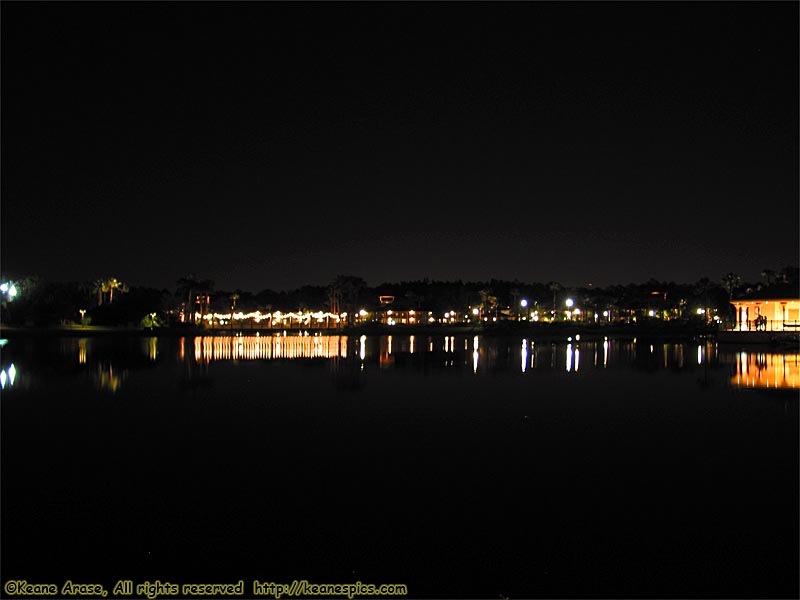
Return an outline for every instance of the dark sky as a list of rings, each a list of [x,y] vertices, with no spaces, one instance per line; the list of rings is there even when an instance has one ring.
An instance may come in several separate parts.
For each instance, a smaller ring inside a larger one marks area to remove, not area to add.
[[[763,269],[798,263],[798,3],[445,3],[441,4],[111,3],[2,3],[2,268],[4,277],[35,273],[56,280],[86,280],[109,274],[132,284],[174,288],[175,279],[191,272],[216,281],[217,289],[288,289],[304,284],[326,284],[340,273],[360,275],[371,285],[407,279],[512,279],[600,285],[657,279],[689,282],[734,271],[754,281]]]

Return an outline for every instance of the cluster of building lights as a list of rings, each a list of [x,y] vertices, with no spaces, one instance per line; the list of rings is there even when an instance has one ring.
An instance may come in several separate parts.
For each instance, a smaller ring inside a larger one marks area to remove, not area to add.
[[[314,323],[321,323],[332,320],[337,323],[348,314],[343,312],[341,316],[330,312],[294,312],[284,313],[280,311],[265,313],[255,311],[247,313],[242,312],[230,313],[211,313],[205,314],[195,313],[195,319],[207,321],[210,325],[215,320],[222,325],[235,321],[252,320],[257,323],[267,321],[274,326],[282,326],[287,323],[291,326],[295,321],[298,326],[310,326]]]
[[[216,324],[223,325],[244,321],[251,321],[258,324],[265,321],[272,327],[302,328],[307,327],[336,327],[349,320],[355,323],[378,319],[390,326],[406,324],[429,323],[451,324],[466,323],[472,321],[495,322],[505,317],[493,309],[491,315],[483,306],[469,307],[464,313],[450,309],[438,316],[431,311],[393,310],[370,312],[363,308],[348,317],[348,312],[337,313],[320,311],[290,312],[260,312],[194,313],[195,322],[204,322],[210,326]],[[523,321],[557,320],[559,313],[563,319],[569,321],[578,320],[609,321],[613,318],[610,310],[585,313],[572,298],[567,298],[559,311],[546,311],[544,316],[537,310],[531,310],[529,301],[525,298],[520,301],[516,319]],[[651,318],[658,318],[667,316],[656,309],[648,309],[644,314]],[[698,308],[696,312],[700,315],[707,314],[707,309]],[[720,322],[719,316],[712,319]]]

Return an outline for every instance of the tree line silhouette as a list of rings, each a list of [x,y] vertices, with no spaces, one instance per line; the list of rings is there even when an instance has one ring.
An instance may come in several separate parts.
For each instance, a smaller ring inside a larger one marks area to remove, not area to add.
[[[725,318],[732,314],[731,299],[769,290],[788,296],[798,297],[798,267],[788,266],[779,270],[764,269],[761,281],[746,282],[732,272],[715,281],[705,277],[689,284],[651,279],[645,282],[604,286],[572,286],[558,282],[528,282],[492,279],[487,281],[445,281],[425,279],[382,283],[371,287],[363,278],[353,275],[339,275],[327,285],[307,285],[288,291],[266,289],[256,292],[239,289],[216,289],[214,281],[191,274],[178,278],[173,289],[160,289],[143,286],[129,286],[113,276],[89,282],[57,282],[29,276],[14,281],[19,293],[14,299],[2,296],[2,323],[8,325],[50,326],[67,323],[140,326],[178,325],[182,311],[185,315],[210,312],[293,311],[322,310],[352,315],[361,309],[376,310],[379,296],[394,296],[393,306],[407,310],[430,311],[438,315],[450,310],[464,311],[469,307],[480,307],[484,314],[515,315],[524,299],[528,308],[544,315],[563,309],[562,302],[569,297],[584,310],[600,313],[611,309],[621,316],[647,307],[662,314],[687,315],[691,307],[700,306],[717,311]]]

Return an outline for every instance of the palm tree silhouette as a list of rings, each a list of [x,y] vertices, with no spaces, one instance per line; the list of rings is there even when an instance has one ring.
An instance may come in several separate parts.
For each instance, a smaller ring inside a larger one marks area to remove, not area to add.
[[[722,281],[724,287],[728,293],[729,301],[732,300],[733,293],[736,288],[740,285],[742,281],[741,277],[737,274],[730,272],[723,276]]]
[[[548,289],[550,289],[553,293],[553,308],[552,319],[556,321],[557,309],[557,293],[564,288],[559,282],[552,281],[547,284]]]

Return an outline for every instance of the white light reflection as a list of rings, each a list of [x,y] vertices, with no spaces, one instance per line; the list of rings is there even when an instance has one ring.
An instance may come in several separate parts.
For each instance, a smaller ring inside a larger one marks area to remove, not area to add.
[[[700,365],[702,364],[702,348],[699,344],[697,347],[697,364]]]
[[[0,389],[5,389],[5,388],[7,381],[7,375],[4,369],[3,371],[0,371]]]
[[[575,360],[574,371],[577,372],[579,368],[580,352],[579,346],[576,345],[575,352]]]
[[[413,354],[414,354],[415,350],[415,337],[416,336],[412,335],[410,337],[410,353]]]
[[[608,357],[609,343],[608,338],[605,338],[604,342],[603,343],[603,367],[606,368],[607,366],[608,361]]]
[[[527,368],[528,356],[528,343],[527,339],[523,339],[522,343],[521,356],[521,369],[524,374]]]
[[[572,365],[572,345],[570,342],[567,346],[566,351],[566,370],[567,372],[571,371]]]
[[[477,372],[478,364],[479,354],[478,350],[479,346],[478,336],[474,336],[473,341],[473,372],[475,373]]]
[[[359,340],[360,349],[359,354],[361,360],[364,361],[365,357],[366,335],[362,335]]]
[[[10,384],[13,385],[15,381],[16,375],[16,369],[14,364],[12,363],[9,368],[8,371],[8,376]]]

